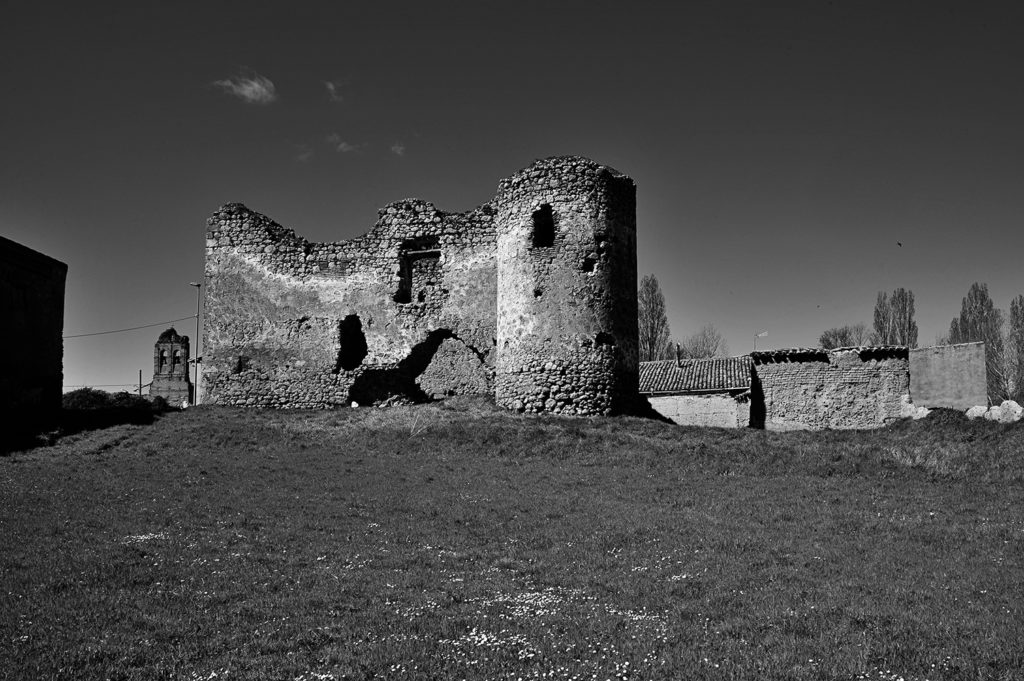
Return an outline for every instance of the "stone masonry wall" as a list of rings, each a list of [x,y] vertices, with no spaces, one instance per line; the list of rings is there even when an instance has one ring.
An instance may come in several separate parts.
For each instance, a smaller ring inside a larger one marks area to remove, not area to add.
[[[857,348],[828,351],[772,351],[753,354],[753,369],[751,419],[753,425],[762,425],[768,430],[821,429],[862,429],[879,427],[901,417],[901,401],[909,392],[909,364],[907,348]]]
[[[496,201],[498,230],[497,245],[498,280],[497,319],[498,360],[495,390],[497,404],[519,411],[577,414],[605,414],[627,410],[638,389],[635,186],[631,179],[609,168],[581,158],[557,158],[537,163],[501,183]]]
[[[364,236],[344,242],[313,243],[240,204],[226,204],[208,220],[202,378],[204,402],[286,408],[325,408],[350,402],[376,403],[397,395],[423,400],[459,394],[495,394],[495,365],[510,367],[496,383],[521,387],[498,393],[522,395],[521,409],[567,413],[606,413],[620,407],[637,389],[636,311],[635,189],[631,180],[584,158],[571,157],[539,161],[500,185],[497,199],[467,213],[448,213],[415,198],[392,203],[380,211],[376,225]],[[501,307],[501,271],[518,271],[520,264],[500,265],[503,254],[538,272],[543,305],[529,312],[533,321],[526,322],[524,308]],[[513,231],[522,239],[523,210],[535,211],[539,199],[553,208],[551,242],[530,253],[498,248],[499,235]],[[516,340],[536,332],[539,343],[503,354],[496,344],[500,314],[515,314]]]
[[[204,402],[270,407],[323,408],[350,402],[371,403],[397,394],[412,397],[489,391],[493,381],[495,320],[494,209],[487,204],[466,213],[446,213],[421,200],[405,200],[386,205],[373,228],[361,238],[336,243],[313,243],[240,204],[226,204],[208,220],[207,242],[203,388]],[[438,386],[436,374],[458,376],[448,385]]]

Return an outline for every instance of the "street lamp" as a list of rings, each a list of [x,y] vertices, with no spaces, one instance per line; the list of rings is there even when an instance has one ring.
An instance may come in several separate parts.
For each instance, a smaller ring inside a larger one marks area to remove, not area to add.
[[[199,382],[198,378],[199,358],[199,346],[201,291],[202,284],[197,282],[190,282],[189,285],[195,287],[197,291],[196,325],[195,344],[195,349],[193,353],[194,371],[193,404],[199,404]]]

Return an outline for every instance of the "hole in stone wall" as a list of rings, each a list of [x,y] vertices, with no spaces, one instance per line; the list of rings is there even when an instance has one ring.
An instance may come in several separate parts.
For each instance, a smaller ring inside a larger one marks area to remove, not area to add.
[[[597,346],[605,345],[614,346],[615,342],[614,336],[606,332],[599,332],[595,338],[595,342]]]
[[[405,395],[417,401],[425,401],[429,398],[416,383],[416,379],[426,370],[444,340],[455,336],[449,329],[437,329],[429,333],[425,340],[414,346],[408,356],[400,361],[397,366],[382,368],[368,367],[356,377],[349,389],[348,399],[363,404],[372,404],[393,395]]]
[[[582,271],[586,273],[592,273],[595,271],[597,260],[589,256],[583,259]]]
[[[334,373],[336,374],[343,370],[350,371],[358,368],[368,353],[368,349],[360,318],[356,315],[348,315],[338,324],[339,338],[339,349]]]
[[[403,242],[399,252],[400,261],[399,284],[393,300],[398,303],[411,303],[415,290],[417,302],[426,303],[432,292],[441,282],[440,254],[437,237],[420,237]]]
[[[543,294],[543,290],[539,288],[535,288],[533,292],[534,297],[537,298],[541,298]]]
[[[532,217],[532,245],[536,248],[552,247],[554,245],[555,233],[555,227],[552,209],[549,204],[542,204],[539,209],[533,212]]]

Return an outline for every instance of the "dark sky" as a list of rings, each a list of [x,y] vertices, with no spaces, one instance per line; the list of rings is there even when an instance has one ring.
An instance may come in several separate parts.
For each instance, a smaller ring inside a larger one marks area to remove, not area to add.
[[[902,285],[915,293],[922,345],[946,331],[972,281],[987,282],[998,307],[1023,292],[1021,215],[1024,208],[1024,24],[1009,3],[869,2],[438,2],[378,3],[169,2],[83,3],[7,0],[0,29],[0,233],[68,263],[65,334],[101,331],[185,317],[196,310],[191,281],[202,277],[205,219],[218,205],[237,200],[314,240],[350,239],[372,227],[378,207],[403,197],[423,197],[445,210],[467,210],[493,197],[498,181],[538,158],[564,154],[585,155],[633,176],[638,185],[639,271],[657,275],[667,298],[673,335],[682,338],[710,322],[723,331],[734,354],[748,351],[754,331],[769,330],[761,348],[814,345],[825,328],[871,319],[876,294]],[[150,376],[157,329],[65,341],[65,384],[127,384]],[[184,321],[178,331],[194,335],[194,322]]]

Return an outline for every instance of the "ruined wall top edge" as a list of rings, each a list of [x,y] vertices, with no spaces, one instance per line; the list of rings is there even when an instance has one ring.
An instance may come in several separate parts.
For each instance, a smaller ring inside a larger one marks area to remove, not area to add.
[[[909,357],[910,349],[906,346],[887,345],[889,346],[854,346],[830,349],[814,348],[795,348],[759,351],[752,352],[750,356],[754,364],[761,364],[785,362],[828,362],[833,358],[840,356],[857,354],[861,359],[869,360],[886,359],[905,359]]]
[[[538,160],[499,182],[499,193],[518,184],[547,175],[574,175],[582,181],[590,180],[595,177],[600,176],[633,182],[631,178],[611,167],[580,156],[557,156]]]
[[[393,201],[378,210],[378,220],[367,232],[352,239],[323,243],[335,246],[356,246],[362,242],[370,242],[390,232],[394,223],[399,221],[438,224],[457,233],[461,231],[471,232],[482,224],[490,224],[496,212],[495,203],[498,197],[524,184],[557,180],[564,187],[567,180],[577,182],[582,186],[599,179],[611,179],[634,184],[631,178],[615,169],[580,156],[559,156],[538,160],[499,182],[496,197],[466,212],[440,211],[432,202],[414,197]],[[216,235],[217,241],[208,246],[242,246],[253,243],[251,236],[257,233],[261,249],[267,242],[298,249],[309,249],[319,245],[298,235],[294,229],[288,228],[238,202],[222,204],[207,220],[209,238]]]

